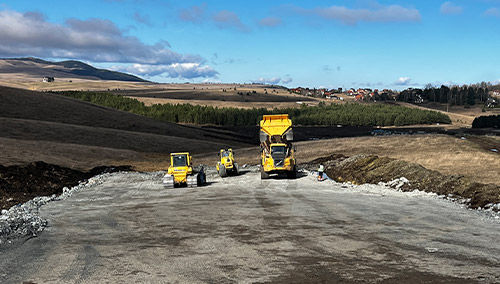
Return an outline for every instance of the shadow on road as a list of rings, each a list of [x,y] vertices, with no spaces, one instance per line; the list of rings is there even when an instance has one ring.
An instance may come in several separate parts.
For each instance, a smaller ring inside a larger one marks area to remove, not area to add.
[[[271,174],[268,179],[273,179],[277,180],[286,179],[291,179],[293,178],[288,178],[286,174]],[[295,180],[296,179],[301,179],[307,176],[308,176],[308,174],[304,172],[297,172]]]

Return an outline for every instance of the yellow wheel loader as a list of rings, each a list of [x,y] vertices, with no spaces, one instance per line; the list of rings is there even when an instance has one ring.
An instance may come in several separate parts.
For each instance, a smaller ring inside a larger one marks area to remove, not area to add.
[[[184,186],[193,187],[200,186],[206,184],[206,176],[203,167],[197,172],[194,171],[192,167],[192,158],[190,154],[186,152],[182,153],[171,153],[170,157],[171,161],[167,172],[163,179],[163,184],[165,188],[173,188],[176,186]]]
[[[288,178],[296,178],[297,172],[295,156],[296,151],[291,142],[293,138],[292,121],[288,118],[288,114],[284,114],[280,115],[264,115],[260,123],[261,161],[261,179],[268,179],[270,174],[278,174],[282,173],[286,174]]]
[[[219,160],[216,166],[217,171],[221,177],[226,177],[229,175],[238,175],[239,173],[239,167],[237,163],[235,162],[234,157],[234,153],[232,149],[228,149],[221,149],[219,153],[220,161]]]

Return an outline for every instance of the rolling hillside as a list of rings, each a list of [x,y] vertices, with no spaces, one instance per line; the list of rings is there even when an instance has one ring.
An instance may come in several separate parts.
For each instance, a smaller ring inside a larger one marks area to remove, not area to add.
[[[52,62],[43,60],[36,58],[29,57],[24,58],[0,59],[0,76],[16,74],[19,76],[23,75],[29,78],[34,79],[41,80],[44,76],[53,77],[57,80],[81,79],[94,80],[108,80],[134,82],[147,82],[147,81],[134,75],[103,69],[99,69],[79,61],[70,60],[72,61]]]
[[[231,132],[213,129],[206,129],[163,122],[121,111],[101,107],[81,101],[57,95],[4,87],[0,87],[0,152],[0,164],[6,165],[21,164],[39,160],[73,168],[84,169],[105,163],[135,160],[141,160],[144,155],[158,155],[164,158],[171,152],[188,151],[197,154],[212,152],[216,153],[222,147],[243,147],[252,146],[248,142],[248,137]]]

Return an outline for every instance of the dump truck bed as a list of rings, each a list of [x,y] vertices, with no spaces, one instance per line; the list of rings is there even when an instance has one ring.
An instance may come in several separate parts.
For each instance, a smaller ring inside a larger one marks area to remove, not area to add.
[[[260,123],[260,127],[263,132],[270,136],[278,135],[282,135],[288,131],[291,127],[292,125],[292,121],[288,118],[288,114],[283,114],[285,115],[264,115],[263,118]]]

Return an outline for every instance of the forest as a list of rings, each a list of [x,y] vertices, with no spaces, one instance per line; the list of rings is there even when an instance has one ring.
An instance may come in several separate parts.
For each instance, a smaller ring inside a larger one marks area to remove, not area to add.
[[[476,117],[473,122],[472,125],[473,128],[496,128],[500,127],[500,115],[490,115],[488,116],[484,116]]]
[[[417,89],[411,88],[403,91],[395,98],[399,101],[414,103],[433,102],[448,104],[451,106],[457,105],[458,106],[471,106],[477,103],[484,104],[488,99],[489,86],[483,82],[484,83],[469,85],[448,87],[443,85],[439,88],[430,86],[430,85],[423,89]]]
[[[253,126],[258,124],[263,115],[287,113],[295,125],[308,125],[329,126],[334,125],[357,126],[395,126],[442,123],[449,124],[452,120],[446,115],[439,112],[386,104],[367,105],[355,103],[337,104],[326,104],[322,102],[317,106],[309,106],[303,105],[298,108],[289,108],[268,110],[264,108],[241,109],[237,108],[220,108],[208,106],[196,106],[188,104],[156,104],[148,106],[138,100],[108,93],[72,91],[55,92],[55,93],[93,103],[98,105],[130,112],[163,121],[175,123],[208,124],[226,126]]]

